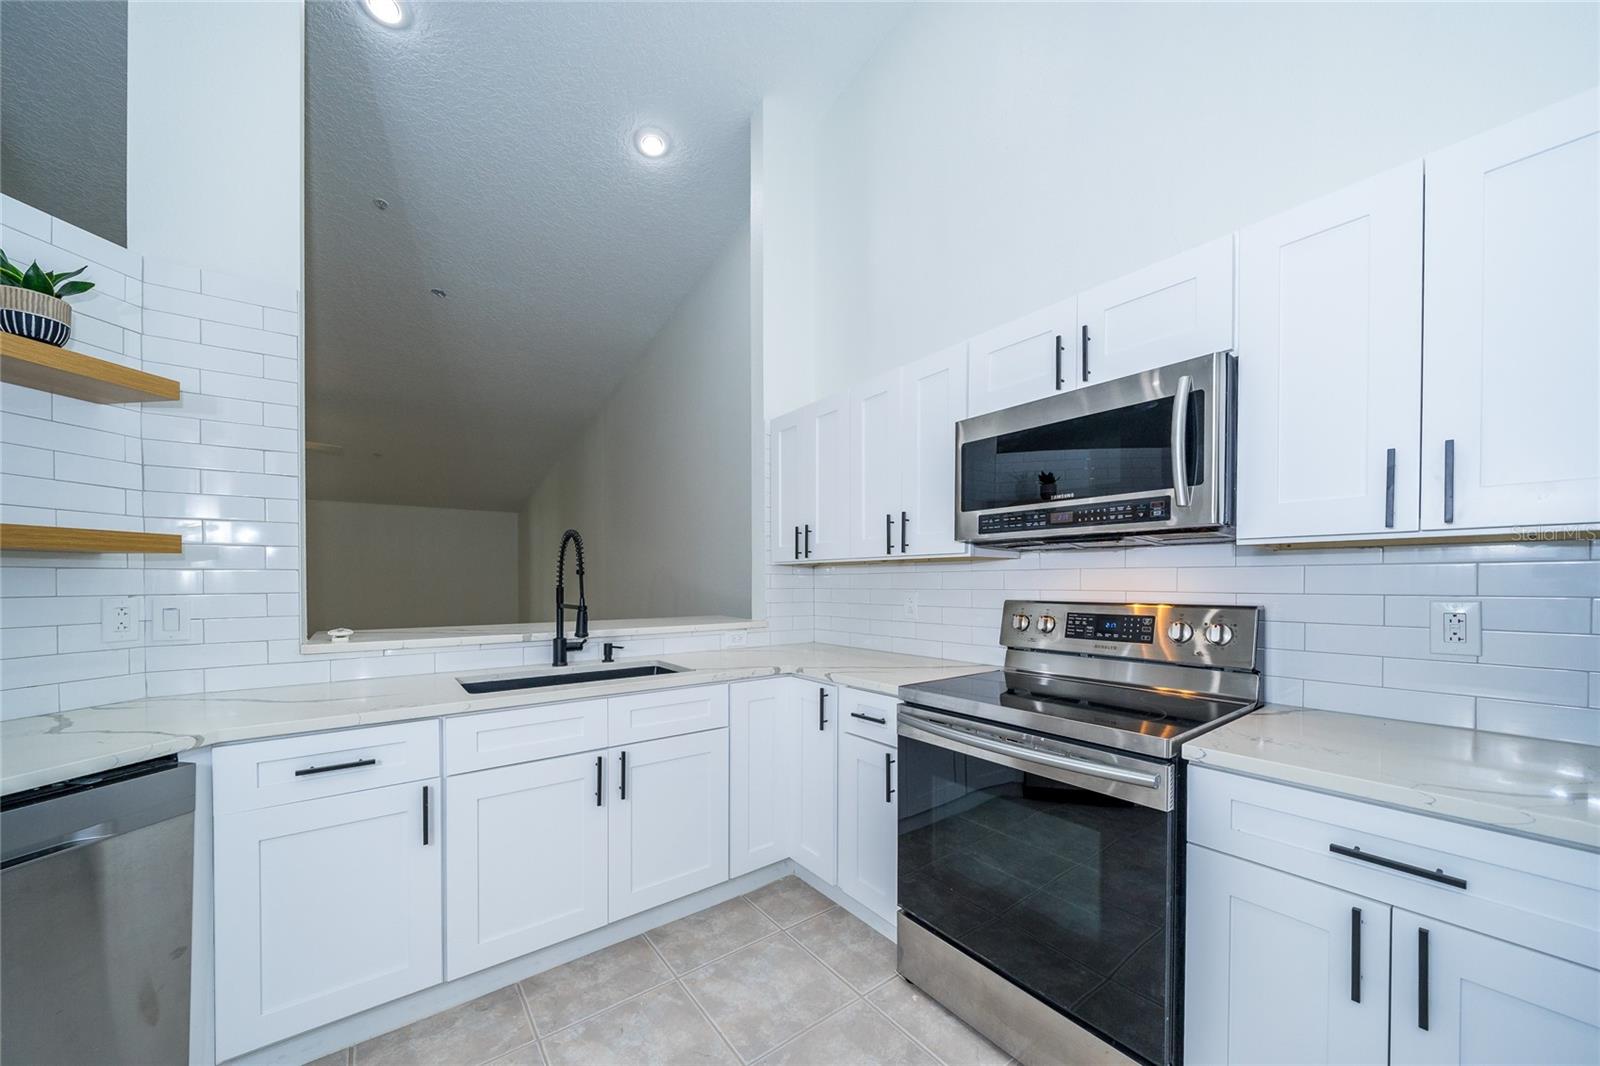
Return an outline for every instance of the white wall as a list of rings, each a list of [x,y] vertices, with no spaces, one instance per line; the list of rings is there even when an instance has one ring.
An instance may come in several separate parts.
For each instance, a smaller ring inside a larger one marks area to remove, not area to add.
[[[641,618],[698,615],[749,616],[751,605],[751,516],[754,506],[751,476],[750,234],[741,228],[580,437],[565,450],[557,467],[533,494],[523,512],[525,561],[524,607],[530,621],[551,618],[557,545],[565,528],[577,528],[584,536],[588,566],[588,601],[594,618]],[[569,577],[569,595],[576,596],[575,582]]]
[[[782,368],[794,391],[775,406],[781,412],[1168,255],[1595,84],[1598,75],[1596,5],[1204,4],[919,4],[824,116],[813,161],[817,186],[817,364],[814,387],[793,365]],[[767,217],[811,207],[781,202],[782,186],[769,180]]]
[[[317,633],[338,626],[362,629],[504,624],[518,621],[518,517],[517,513],[311,500],[307,504],[307,607],[310,630]]]
[[[303,12],[301,0],[132,0],[128,10],[127,219],[128,245],[144,254],[183,263],[196,263],[298,289],[302,275],[303,107]]]

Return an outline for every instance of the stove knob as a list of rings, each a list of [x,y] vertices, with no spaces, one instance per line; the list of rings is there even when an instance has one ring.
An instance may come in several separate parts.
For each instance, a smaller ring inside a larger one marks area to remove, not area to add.
[[[1207,623],[1204,629],[1204,637],[1208,643],[1218,646],[1224,646],[1230,643],[1234,635],[1232,628],[1225,623],[1217,622]]]
[[[1193,638],[1193,627],[1188,623],[1181,620],[1175,620],[1169,623],[1166,633],[1169,640],[1177,644],[1185,644]]]
[[[1054,631],[1057,623],[1055,617],[1048,615],[1044,615],[1039,618],[1038,623],[1038,631],[1042,634],[1048,634]]]
[[[1018,631],[1024,631],[1028,629],[1031,623],[1031,619],[1029,615],[1023,613],[1019,613],[1012,616],[1011,622],[1012,628]]]

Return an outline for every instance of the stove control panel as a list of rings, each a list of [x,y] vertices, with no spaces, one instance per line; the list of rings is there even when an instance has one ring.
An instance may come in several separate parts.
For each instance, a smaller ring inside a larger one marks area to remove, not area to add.
[[[1133,658],[1191,665],[1247,670],[1255,669],[1261,608],[1232,605],[1146,604],[1106,604],[1016,600],[1005,603],[1000,643],[1013,651],[1045,651],[1118,658]]]

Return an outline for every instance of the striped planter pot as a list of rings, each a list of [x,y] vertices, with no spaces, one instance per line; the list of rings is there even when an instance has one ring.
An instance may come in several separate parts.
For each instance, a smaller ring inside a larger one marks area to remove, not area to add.
[[[52,296],[13,286],[0,286],[0,330],[56,346],[65,345],[71,334],[72,308],[67,302]]]

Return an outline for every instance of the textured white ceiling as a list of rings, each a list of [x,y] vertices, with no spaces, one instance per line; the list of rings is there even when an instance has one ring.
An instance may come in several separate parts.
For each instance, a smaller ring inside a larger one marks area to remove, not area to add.
[[[307,266],[308,438],[344,447],[342,455],[308,454],[312,497],[495,509],[518,508],[748,215],[749,124],[761,97],[777,93],[825,100],[842,88],[905,10],[896,4],[419,3],[406,29],[387,31],[366,18],[354,0],[324,0],[307,4],[308,129]],[[668,132],[673,149],[656,162],[633,150],[632,134],[646,124]]]

